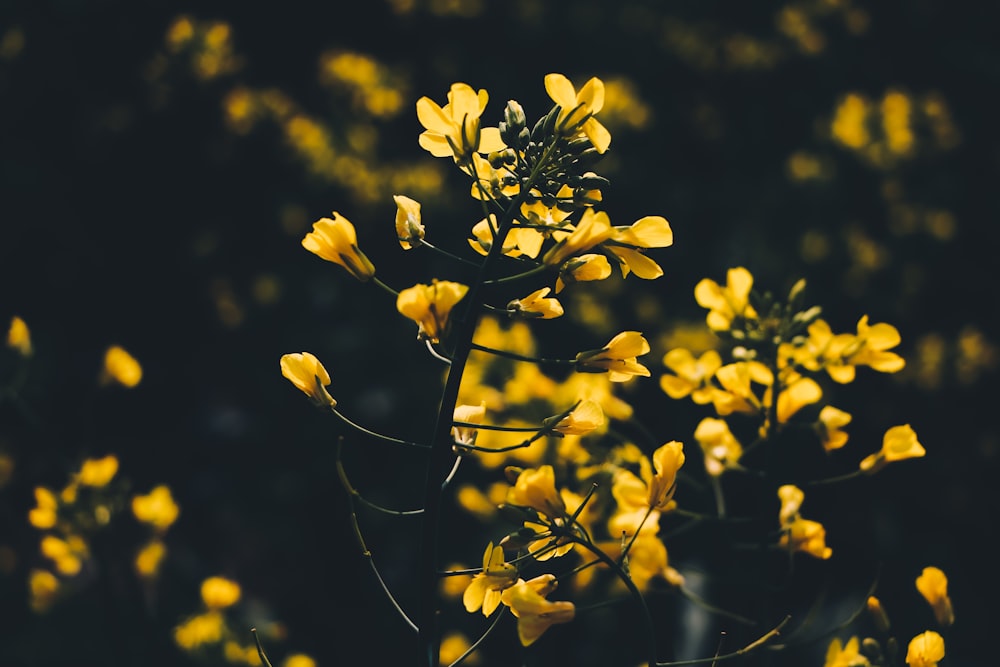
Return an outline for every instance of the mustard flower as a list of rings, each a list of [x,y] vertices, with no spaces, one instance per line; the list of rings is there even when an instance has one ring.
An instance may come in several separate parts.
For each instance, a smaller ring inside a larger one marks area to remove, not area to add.
[[[606,248],[618,258],[623,277],[627,276],[630,271],[640,278],[649,280],[657,278],[663,274],[662,268],[653,260],[643,254],[642,249],[667,247],[673,244],[673,233],[668,221],[660,216],[646,216],[629,226],[615,226]]]
[[[655,450],[652,457],[653,465],[656,471],[647,482],[648,492],[647,500],[649,507],[659,510],[669,509],[676,489],[676,478],[679,470],[685,462],[682,443],[674,440],[663,445]]]
[[[180,509],[173,497],[169,487],[165,485],[158,485],[151,490],[149,494],[133,496],[131,505],[133,513],[138,521],[149,524],[162,533],[174,523],[179,515]]]
[[[36,502],[36,507],[30,510],[28,516],[29,523],[35,527],[42,530],[54,527],[57,520],[58,499],[52,491],[45,487],[36,487],[34,491]]]
[[[611,276],[612,271],[611,265],[603,254],[589,253],[570,258],[560,267],[556,282],[555,290],[558,295],[568,283],[604,280]]]
[[[885,323],[868,324],[868,316],[864,315],[858,322],[857,329],[856,344],[858,348],[849,357],[850,362],[855,366],[867,366],[877,371],[890,373],[900,371],[905,365],[905,359],[890,350],[898,345],[901,339],[897,329],[892,325]]]
[[[507,306],[508,312],[529,318],[552,319],[564,315],[564,310],[560,302],[555,297],[547,297],[552,288],[545,287],[538,290],[521,299],[510,301]]]
[[[502,600],[518,620],[518,635],[523,646],[530,646],[553,624],[566,623],[572,621],[575,615],[575,608],[572,602],[566,601],[552,602],[543,597],[555,587],[555,578],[551,575],[542,575],[533,580],[518,583],[502,592]]]
[[[149,578],[156,577],[163,561],[166,555],[166,546],[160,539],[154,538],[142,547],[136,555],[134,562],[134,566],[137,573],[144,578]]]
[[[825,529],[821,523],[797,517],[787,526],[780,539],[780,545],[793,551],[799,551],[820,559],[829,559],[833,550],[825,545]]]
[[[41,539],[40,552],[46,557],[53,561],[57,571],[64,576],[74,576],[82,570],[83,560],[88,554],[86,543],[80,536],[72,535],[66,541],[53,535],[46,535]]]
[[[921,574],[916,580],[916,587],[931,607],[940,626],[947,627],[954,623],[954,614],[951,601],[947,593],[948,580],[943,571],[938,568],[932,566],[924,568]]]
[[[55,601],[60,587],[60,581],[56,576],[47,570],[39,569],[31,569],[29,576],[29,588],[31,599],[30,603],[33,610],[43,612],[50,608]]]
[[[477,200],[491,200],[515,197],[520,191],[520,183],[516,176],[510,171],[503,167],[495,168],[488,160],[477,153],[473,153],[470,164],[461,166],[461,169],[474,179],[471,188],[471,197]]]
[[[575,360],[577,370],[581,372],[598,373],[607,371],[611,382],[623,382],[634,376],[650,376],[650,370],[636,360],[638,356],[648,353],[650,349],[649,342],[637,331],[626,331],[616,335],[604,348],[579,353]]]
[[[664,374],[660,380],[661,389],[673,399],[680,399],[690,395],[695,404],[706,404],[712,401],[712,397],[715,390],[708,382],[722,365],[721,355],[715,350],[708,350],[696,359],[689,350],[682,348],[673,348],[663,358],[664,365],[676,374]]]
[[[485,401],[476,406],[470,405],[457,405],[454,411],[454,421],[461,422],[481,424],[486,412]],[[478,429],[466,426],[454,426],[452,429],[452,435],[455,443],[459,445],[466,445],[470,446],[474,445],[478,434]]]
[[[297,388],[308,396],[315,405],[332,409],[337,405],[337,401],[330,395],[326,388],[331,382],[330,375],[316,356],[308,352],[283,354],[280,360],[280,366],[283,376],[290,381]]]
[[[585,435],[604,425],[605,421],[604,413],[599,403],[593,400],[586,399],[579,402],[575,409],[557,423],[552,430],[563,435]]]
[[[869,455],[860,462],[860,470],[868,474],[875,474],[889,463],[906,459],[923,457],[926,452],[922,445],[918,442],[916,434],[909,424],[889,428],[884,435],[882,449],[875,454]]]
[[[532,508],[551,518],[563,517],[566,513],[566,504],[556,489],[554,471],[552,465],[543,465],[536,469],[526,469],[520,472],[513,487],[508,490],[507,499],[507,504]]]
[[[108,348],[105,354],[104,364],[101,376],[101,382],[105,384],[115,382],[127,388],[132,388],[138,385],[142,378],[142,368],[138,361],[122,347],[116,345]]]
[[[438,343],[445,330],[451,310],[465,295],[469,288],[465,285],[449,281],[440,281],[435,278],[430,285],[421,284],[402,290],[397,297],[397,310],[418,324],[418,339]]]
[[[375,267],[366,255],[358,248],[356,231],[352,223],[337,212],[332,212],[332,218],[322,218],[313,224],[313,230],[302,239],[302,247],[323,259],[340,265],[359,281],[366,282],[375,274]]]
[[[7,337],[7,346],[12,349],[17,351],[22,357],[29,357],[32,353],[32,345],[30,331],[24,320],[18,316],[14,316],[11,321]]]
[[[80,485],[98,488],[107,485],[118,471],[119,465],[118,459],[113,455],[109,455],[99,459],[88,459],[84,461],[78,474],[77,479]]]
[[[794,373],[785,379],[784,387],[778,396],[777,402],[776,417],[779,424],[787,423],[790,418],[805,406],[816,403],[822,398],[823,392],[818,383],[808,377]]]
[[[546,252],[542,259],[543,263],[548,266],[557,266],[573,255],[584,252],[610,238],[613,233],[609,218],[605,212],[586,208],[578,224],[571,228],[563,228],[552,232],[552,238],[556,241],[555,245]]]
[[[804,499],[804,492],[799,488],[793,485],[788,484],[780,487],[777,492],[781,505],[779,512],[779,525],[784,528],[790,526],[794,519],[799,515],[799,511]]]
[[[213,610],[205,613],[190,617],[174,629],[174,639],[176,644],[184,650],[193,650],[205,644],[215,644],[222,640],[225,624],[223,616],[217,611]]]
[[[568,78],[561,74],[552,73],[547,75],[544,80],[546,90],[552,100],[561,107],[556,123],[556,129],[561,135],[572,136],[581,131],[588,138],[599,153],[603,154],[608,149],[611,139],[610,132],[594,117],[604,105],[604,83],[596,77],[591,78],[578,93]]]
[[[728,330],[735,318],[756,318],[756,311],[749,304],[749,296],[753,283],[753,276],[748,270],[742,267],[728,269],[726,287],[721,286],[713,280],[707,278],[703,279],[696,285],[694,293],[697,303],[710,311],[706,319],[708,325],[712,330],[719,331]]]
[[[200,589],[203,602],[208,609],[221,609],[232,606],[238,602],[241,596],[241,587],[235,581],[219,576],[208,577],[203,581]]]
[[[871,664],[866,657],[859,653],[860,643],[857,636],[852,636],[845,645],[839,638],[834,638],[828,646],[824,667],[867,667]]]
[[[517,568],[512,564],[505,562],[503,546],[494,546],[491,541],[484,553],[482,571],[475,575],[463,593],[463,603],[468,613],[473,613],[481,608],[484,616],[490,616],[500,604],[502,591],[515,584],[517,580]]]
[[[397,206],[397,210],[395,218],[395,226],[398,240],[403,250],[408,250],[420,244],[425,234],[425,229],[421,221],[421,214],[420,203],[408,197],[401,195],[394,195],[393,199]]]
[[[729,467],[736,466],[743,452],[741,444],[731,432],[728,425],[724,420],[706,417],[698,425],[694,433],[695,438],[703,450],[706,472],[713,477],[718,477]]]
[[[753,413],[763,409],[763,404],[754,391],[752,384],[762,385],[769,388],[773,385],[774,379],[772,371],[762,363],[757,361],[740,361],[720,367],[714,376],[722,387],[712,392],[712,402],[719,416],[725,416],[734,412],[743,413]]]
[[[819,433],[824,449],[828,452],[842,447],[848,441],[848,434],[840,429],[851,422],[852,416],[848,413],[832,406],[828,405],[821,409],[816,424],[816,428]]]
[[[416,104],[417,118],[426,130],[419,137],[419,145],[436,157],[452,157],[459,163],[466,163],[474,152],[490,153],[505,148],[497,128],[480,128],[480,117],[488,102],[489,97],[486,89],[475,90],[466,83],[455,83],[450,87],[447,103],[443,108],[426,96],[419,99]]]
[[[937,667],[939,661],[945,657],[945,648],[944,641],[941,635],[933,631],[927,631],[914,637],[909,643],[905,660],[909,667]]]

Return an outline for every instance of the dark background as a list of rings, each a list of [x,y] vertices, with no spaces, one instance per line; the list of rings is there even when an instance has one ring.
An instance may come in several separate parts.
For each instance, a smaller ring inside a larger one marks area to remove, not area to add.
[[[265,119],[243,134],[227,123],[223,103],[234,88],[277,89],[330,131],[337,150],[370,165],[432,165],[446,178],[443,189],[417,192],[431,228],[457,230],[453,249],[461,249],[470,211],[462,181],[418,147],[414,101],[424,94],[441,103],[453,80],[490,90],[484,124],[496,124],[505,99],[518,99],[532,121],[549,108],[542,81],[547,72],[565,72],[579,87],[588,77],[627,78],[650,116],[639,128],[624,113],[607,120],[615,139],[601,170],[613,183],[604,198],[615,225],[652,213],[669,218],[676,245],[656,255],[666,276],[612,295],[608,321],[662,333],[703,316],[691,297],[696,281],[742,263],[765,286],[782,293],[800,276],[837,330],[851,330],[860,314],[898,326],[909,368],[894,378],[866,372],[838,404],[856,415],[851,434],[871,434],[860,452],[874,451],[887,426],[911,422],[929,454],[850,488],[819,496],[812,507],[862,590],[878,562],[885,604],[897,596],[903,644],[927,622],[911,582],[926,564],[946,571],[959,623],[948,633],[948,665],[986,665],[997,581],[992,569],[997,514],[996,343],[998,124],[992,93],[1000,83],[1000,56],[993,34],[998,12],[987,3],[905,2],[510,2],[316,3],[0,2],[0,40],[19,33],[0,58],[0,320],[19,315],[30,325],[36,350],[22,411],[0,405],[0,444],[17,465],[1,494],[3,541],[18,554],[17,564],[2,576],[0,665],[187,664],[170,640],[170,629],[197,607],[199,582],[214,573],[239,580],[248,599],[247,626],[272,618],[285,624],[289,635],[273,652],[309,652],[322,665],[389,662],[410,654],[406,631],[382,600],[351,535],[344,496],[332,468],[339,425],[314,412],[279,374],[280,354],[309,349],[326,362],[345,413],[395,434],[427,427],[434,411],[435,369],[387,299],[302,250],[299,241],[311,222],[336,209],[355,222],[362,244],[390,285],[427,281],[438,268],[401,254],[390,232],[397,190],[383,179],[375,189],[308,165],[277,124]],[[37,484],[58,487],[83,457],[115,453],[136,491],[167,482],[181,506],[181,518],[168,535],[169,558],[156,596],[141,606],[86,590],[40,617],[26,608],[25,575],[39,561],[33,529],[23,521]],[[944,99],[956,141],[941,142],[925,117],[914,114],[915,147],[910,155],[875,165],[830,137],[830,120],[844,94],[854,91],[877,103],[889,89]],[[407,98],[400,114],[375,119],[317,76],[320,54],[339,49],[368,54],[395,72]],[[167,48],[166,29],[181,15],[228,24],[235,66],[215,77],[198,77],[186,51]],[[347,455],[360,480],[397,486],[416,504],[421,462],[380,449]],[[403,582],[417,545],[416,529],[374,520],[370,547],[385,557],[386,578]],[[666,439],[688,440],[699,415],[652,388],[633,399]],[[96,386],[103,350],[120,343],[142,362],[146,377],[135,390]],[[823,177],[797,181],[789,175],[789,159],[799,151],[815,157]],[[364,151],[348,148],[348,130],[358,124],[374,128],[379,142]],[[965,371],[957,340],[971,327],[985,339]],[[934,233],[933,212],[950,215],[954,233]],[[920,342],[941,341],[942,357],[935,367]],[[788,27],[789,8],[806,18],[806,36]],[[769,57],[754,62],[738,55],[747,42]],[[826,240],[826,253],[803,252],[816,237]],[[472,564],[482,550],[455,540]]]

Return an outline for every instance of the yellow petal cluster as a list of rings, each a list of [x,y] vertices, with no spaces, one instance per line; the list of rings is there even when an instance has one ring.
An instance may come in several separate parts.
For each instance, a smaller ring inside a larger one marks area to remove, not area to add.
[[[581,133],[587,137],[600,154],[606,152],[610,144],[611,136],[607,129],[596,119],[595,114],[601,110],[604,104],[604,83],[596,77],[592,78],[577,92],[568,78],[561,74],[552,73],[545,76],[544,82],[546,90],[552,100],[561,107],[556,123],[556,129],[560,134],[571,136]]]
[[[340,265],[359,281],[368,281],[375,273],[375,267],[366,255],[358,247],[356,231],[352,223],[337,212],[332,212],[332,218],[322,218],[313,224],[313,230],[302,239],[302,247],[323,259]]]
[[[317,406],[322,407],[334,408],[337,404],[336,400],[330,395],[326,388],[331,382],[329,373],[315,355],[308,352],[283,354],[279,361],[282,375],[301,391],[305,393]]]
[[[469,288],[465,285],[450,281],[435,280],[430,284],[419,284],[403,290],[398,294],[396,306],[399,312],[418,324],[418,339],[438,343],[443,335],[452,309],[465,295]]]
[[[638,362],[637,357],[650,351],[649,343],[640,332],[632,331],[626,331],[617,335],[601,349],[588,351],[579,353],[575,360],[577,370],[581,372],[608,372],[611,382],[623,382],[635,376],[651,376],[648,368]]]
[[[452,157],[461,164],[469,161],[471,155],[476,152],[487,153],[500,150],[505,147],[497,128],[480,128],[480,118],[490,98],[484,88],[477,91],[467,84],[458,82],[452,84],[447,96],[448,102],[442,107],[425,95],[416,102],[417,118],[426,130],[418,138],[419,145],[436,157]]]

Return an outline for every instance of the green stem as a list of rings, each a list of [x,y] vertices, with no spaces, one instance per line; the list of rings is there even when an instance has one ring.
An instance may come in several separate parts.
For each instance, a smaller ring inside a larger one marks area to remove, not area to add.
[[[513,352],[492,348],[474,343],[470,344],[471,349],[484,352],[514,360],[532,363],[550,365],[560,365],[567,366],[576,364],[575,360],[561,359],[551,359],[534,357],[523,355]]]

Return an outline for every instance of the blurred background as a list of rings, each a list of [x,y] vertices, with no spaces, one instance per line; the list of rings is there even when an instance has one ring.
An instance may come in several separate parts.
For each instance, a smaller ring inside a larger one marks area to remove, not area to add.
[[[392,232],[395,193],[422,201],[426,225],[443,245],[459,251],[475,214],[459,173],[419,148],[415,101],[424,94],[442,104],[451,82],[462,81],[491,94],[483,124],[497,124],[506,99],[518,99],[531,122],[549,109],[543,75],[561,71],[578,85],[598,75],[609,89],[602,117],[614,140],[598,171],[612,181],[604,201],[614,225],[662,214],[674,227],[675,245],[654,255],[666,272],[659,281],[601,286],[599,309],[578,307],[594,348],[621,329],[641,329],[653,343],[654,381],[628,398],[663,439],[688,439],[699,416],[655,387],[663,352],[704,315],[691,293],[703,276],[722,281],[729,266],[747,266],[760,286],[783,295],[800,276],[836,330],[852,331],[860,314],[898,327],[908,368],[894,376],[867,373],[838,405],[855,414],[851,433],[871,434],[873,452],[888,425],[911,423],[928,455],[816,501],[832,545],[863,590],[880,562],[880,595],[899,599],[898,620],[922,622],[911,584],[925,565],[946,571],[958,621],[948,634],[948,665],[993,665],[991,609],[1000,591],[989,547],[997,538],[1000,439],[994,414],[1000,332],[996,310],[998,127],[990,92],[1000,86],[997,9],[990,3],[888,0],[689,1],[375,0],[363,3],[180,3],[103,0],[1,0],[0,5],[0,321],[24,318],[34,347],[26,376],[0,407],[0,665],[226,664],[222,657],[185,651],[174,640],[174,628],[200,609],[199,585],[214,574],[241,584],[235,628],[266,627],[274,658],[306,653],[321,665],[397,662],[412,654],[411,636],[382,598],[354,540],[334,464],[340,424],[316,412],[279,374],[279,356],[308,349],[325,362],[344,412],[373,429],[411,438],[433,422],[438,371],[384,293],[356,282],[299,246],[311,223],[335,210],[354,221],[362,246],[389,285],[408,286],[446,271],[424,255],[402,254]],[[123,495],[168,485],[181,514],[162,539],[168,551],[156,582],[137,583],[128,577],[140,529],[124,526],[91,550],[110,559],[44,610],[32,607],[28,573],[47,564],[27,515],[37,504],[34,487],[61,488],[85,458],[117,456]],[[356,448],[346,454],[358,487],[395,488],[402,507],[419,504],[420,457],[379,449],[372,456]],[[366,537],[388,580],[404,583],[418,545],[416,523],[368,516]],[[121,345],[143,366],[142,381],[133,388],[99,382],[106,348]],[[497,652],[496,664],[560,664],[551,646],[524,658]],[[483,545],[456,541],[467,565],[477,565]],[[6,349],[3,371],[13,378],[22,362]]]

